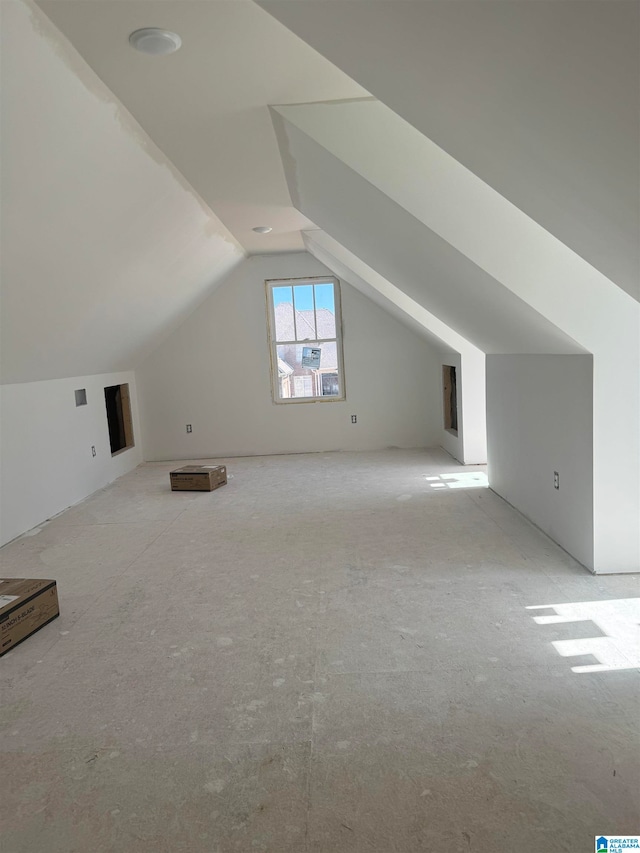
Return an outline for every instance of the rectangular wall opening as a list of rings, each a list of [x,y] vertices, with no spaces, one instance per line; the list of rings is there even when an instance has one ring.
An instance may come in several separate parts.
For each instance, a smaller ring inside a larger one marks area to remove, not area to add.
[[[457,379],[455,366],[443,365],[443,403],[444,425],[445,429],[457,435],[458,429],[457,394]]]
[[[134,441],[129,390],[128,384],[108,386],[104,390],[110,443],[112,456],[134,446]]]
[[[76,407],[81,406],[87,405],[87,398],[86,389],[76,389],[75,392],[75,401]]]

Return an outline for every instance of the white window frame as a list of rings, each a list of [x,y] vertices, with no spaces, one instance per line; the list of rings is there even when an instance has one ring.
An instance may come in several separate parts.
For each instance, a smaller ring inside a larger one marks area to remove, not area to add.
[[[265,280],[267,311],[267,319],[268,341],[270,356],[271,387],[273,403],[278,405],[345,402],[346,398],[346,389],[343,352],[341,298],[339,282],[337,278],[330,276],[317,276],[306,278],[273,279]],[[313,343],[331,343],[335,341],[338,365],[337,369],[341,392],[340,396],[293,398],[280,398],[279,394],[277,356],[277,345],[291,345],[300,346],[307,341],[280,341],[275,339],[275,319],[273,306],[272,289],[276,287],[290,287],[319,284],[332,283],[334,290],[334,298],[336,333],[336,338],[318,339]]]

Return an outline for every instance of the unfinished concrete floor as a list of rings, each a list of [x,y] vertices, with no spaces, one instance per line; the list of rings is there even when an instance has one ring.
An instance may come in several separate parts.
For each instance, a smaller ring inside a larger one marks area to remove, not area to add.
[[[631,653],[591,621],[539,624],[533,618],[558,612],[527,607],[638,597],[638,579],[626,576],[593,577],[486,488],[464,488],[468,473],[441,451],[387,451],[227,460],[230,484],[212,493],[170,493],[168,473],[175,463],[145,465],[0,552],[2,576],[50,577],[58,579],[62,616],[2,659],[2,853],[251,853],[334,853],[440,851],[592,851],[594,835],[639,832],[638,670]],[[552,643],[601,637],[575,650],[594,654],[564,658]],[[575,673],[571,668],[604,662],[616,669]]]

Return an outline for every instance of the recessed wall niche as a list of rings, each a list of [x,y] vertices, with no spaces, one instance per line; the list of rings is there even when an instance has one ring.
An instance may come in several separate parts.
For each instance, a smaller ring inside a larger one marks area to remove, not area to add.
[[[444,425],[445,429],[457,435],[458,429],[457,394],[457,378],[455,366],[443,365],[443,405]]]
[[[129,390],[129,384],[118,385],[105,387],[104,391],[110,442],[112,456],[134,446],[134,441]]]

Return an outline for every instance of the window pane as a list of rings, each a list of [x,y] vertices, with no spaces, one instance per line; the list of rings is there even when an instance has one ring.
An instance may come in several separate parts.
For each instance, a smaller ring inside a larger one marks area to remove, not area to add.
[[[317,336],[315,326],[315,322],[313,298],[313,285],[295,285],[294,290],[296,331],[296,335],[295,339],[299,341],[314,340]]]
[[[329,396],[340,396],[338,373],[324,373],[321,375],[322,387],[322,396],[326,397]]]
[[[271,345],[272,391],[275,402],[326,401],[344,398],[344,381],[341,357],[341,319],[339,315],[339,283],[330,276],[307,279],[272,280],[266,282],[270,303],[268,317]]]
[[[295,335],[293,313],[293,302],[292,287],[272,287],[272,294],[275,323],[275,340],[295,340]]]
[[[293,397],[297,398],[302,397],[311,397],[315,396],[314,389],[313,377],[309,375],[294,375],[294,390]]]
[[[335,307],[334,288],[332,283],[325,284],[315,285],[316,320],[317,328],[317,336],[320,338],[336,338]]]
[[[280,399],[293,398],[302,398],[311,399],[321,397],[340,396],[341,392],[337,367],[337,346],[335,341],[320,343],[310,342],[303,344],[277,345],[278,385]],[[318,368],[303,367],[303,359],[316,361],[308,350],[320,349],[320,359]]]

